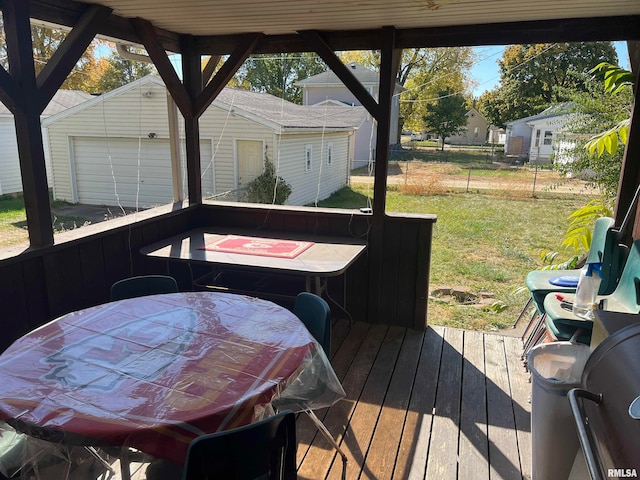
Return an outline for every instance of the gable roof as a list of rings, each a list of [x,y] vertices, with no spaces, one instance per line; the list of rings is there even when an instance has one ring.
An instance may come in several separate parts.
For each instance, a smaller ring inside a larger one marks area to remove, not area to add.
[[[569,113],[570,109],[570,103],[564,103],[557,105],[553,105],[547,108],[538,114],[514,120],[506,123],[507,128],[508,127],[517,123],[527,123],[536,120],[544,119],[546,118],[565,115]]]
[[[269,94],[252,92],[233,88],[224,88],[210,106],[230,111],[237,115],[253,120],[279,130],[298,130],[303,129],[320,130],[352,130],[358,127],[366,117],[366,110],[362,107],[319,107],[301,106]],[[165,88],[163,81],[157,75],[149,75],[113,90],[62,112],[43,121],[43,125],[48,125],[88,108],[130,91],[155,85]]]
[[[339,78],[333,71],[329,70],[294,83],[297,86],[342,86],[343,82]],[[352,62],[346,65],[357,80],[358,79],[363,86],[378,86],[379,82],[379,74],[355,62]]]
[[[50,103],[45,108],[41,116],[42,118],[54,115],[91,99],[93,95],[77,90],[58,90],[54,95]],[[4,104],[0,103],[0,116],[12,116],[11,112]]]
[[[294,83],[295,86],[310,87],[326,87],[345,86],[340,79],[332,70],[328,70],[319,74],[307,78]],[[356,62],[350,62],[347,66],[356,79],[365,87],[378,87],[379,83],[379,73],[371,70],[363,66]],[[405,91],[404,87],[396,83],[395,88],[396,91]]]

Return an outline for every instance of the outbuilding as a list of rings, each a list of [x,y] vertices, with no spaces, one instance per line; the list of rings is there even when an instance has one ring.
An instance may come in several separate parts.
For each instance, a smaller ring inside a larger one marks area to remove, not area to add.
[[[150,75],[95,98],[83,104],[47,119],[43,124],[47,128],[52,168],[54,199],[85,204],[144,208],[174,202],[186,189],[186,176],[184,164],[184,133],[182,126],[176,126],[175,135],[170,135],[172,104],[168,99],[165,85],[159,77]],[[225,88],[200,119],[201,178],[203,197],[242,200],[242,190],[263,171],[265,158],[274,164],[278,175],[291,186],[292,192],[286,203],[292,205],[306,205],[325,198],[348,183],[353,133],[366,114],[363,108],[343,107],[326,108],[301,106],[270,95],[229,88]],[[172,142],[170,138],[178,138],[180,142]]]

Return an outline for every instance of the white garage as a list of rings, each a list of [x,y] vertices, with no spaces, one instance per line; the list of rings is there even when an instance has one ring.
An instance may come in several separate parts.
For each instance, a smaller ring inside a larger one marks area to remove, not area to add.
[[[43,123],[47,132],[52,171],[54,199],[83,204],[145,208],[171,203],[181,197],[174,189],[174,183],[187,191],[186,184],[184,141],[184,123],[178,114],[175,130],[171,128],[172,111],[165,86],[157,76],[147,76],[46,119]],[[240,200],[245,186],[263,171],[266,157],[278,167],[278,173],[293,189],[287,201],[289,205],[305,205],[327,197],[348,183],[354,125],[360,125],[367,112],[361,107],[308,107],[296,105],[274,96],[234,89],[224,89],[200,118],[201,179],[203,199]],[[171,142],[174,137],[179,139],[179,147],[173,156],[176,167],[172,168]]]

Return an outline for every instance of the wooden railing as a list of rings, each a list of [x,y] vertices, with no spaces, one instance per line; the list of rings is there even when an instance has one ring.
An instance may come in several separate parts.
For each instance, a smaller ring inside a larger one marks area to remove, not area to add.
[[[9,250],[0,253],[0,311],[3,335],[0,341],[0,349],[4,349],[14,340],[32,329],[68,312],[108,301],[109,289],[112,283],[127,276],[167,272],[167,263],[146,257],[138,253],[141,247],[192,228],[213,225],[319,235],[368,237],[371,215],[354,210],[321,209],[212,203],[193,207],[166,206],[57,235],[55,246],[37,249]],[[418,329],[426,328],[427,297],[432,228],[436,216],[387,215],[384,220],[387,225],[383,241],[384,256],[380,267],[383,273],[376,285],[371,286],[372,268],[369,256],[365,254],[349,268],[345,284],[334,282],[335,295],[340,296],[345,287],[348,292],[348,308],[355,320],[398,325]],[[190,272],[186,269],[172,269],[171,274],[177,277],[181,289],[191,289]]]

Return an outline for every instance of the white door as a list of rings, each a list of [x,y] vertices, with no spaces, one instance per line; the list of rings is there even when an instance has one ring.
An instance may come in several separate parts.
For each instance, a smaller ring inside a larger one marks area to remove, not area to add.
[[[237,182],[238,188],[246,185],[263,173],[263,145],[262,141],[239,140],[236,142],[237,148],[237,169],[238,173]]]

